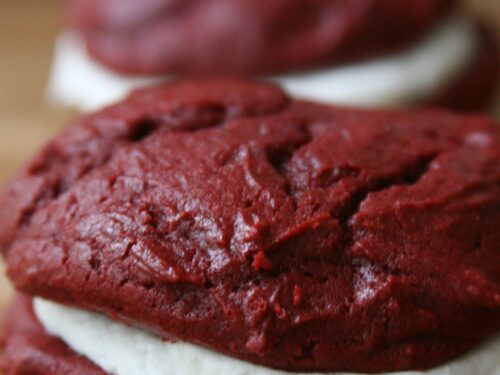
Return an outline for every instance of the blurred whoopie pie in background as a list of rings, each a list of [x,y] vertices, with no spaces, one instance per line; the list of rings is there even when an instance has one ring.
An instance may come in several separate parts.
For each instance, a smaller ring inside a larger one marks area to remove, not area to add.
[[[101,107],[123,97],[133,88],[179,75],[236,75],[268,77],[280,83],[288,92],[300,97],[324,102],[363,106],[438,105],[462,111],[488,110],[496,90],[500,67],[497,41],[490,30],[459,10],[455,0],[237,0],[67,0],[67,30],[58,38],[48,94],[56,102],[87,110]]]

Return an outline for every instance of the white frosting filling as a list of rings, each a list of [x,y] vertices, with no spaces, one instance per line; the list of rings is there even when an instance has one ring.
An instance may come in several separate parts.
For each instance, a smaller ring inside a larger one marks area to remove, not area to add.
[[[165,342],[158,337],[140,330],[113,321],[101,315],[71,308],[36,298],[34,302],[35,313],[47,332],[62,339],[76,352],[85,356],[108,373],[115,375],[246,375],[284,375],[288,374],[307,375],[273,370],[237,360],[190,344],[179,342],[175,343]],[[448,364],[426,372],[406,372],[392,373],[392,375],[500,375],[500,338],[480,349]]]
[[[454,16],[446,20],[417,45],[399,54],[366,62],[297,74],[279,76],[270,78],[283,85],[286,90],[294,96],[326,102],[362,106],[388,106],[408,104],[422,98],[429,97],[461,74],[474,56],[478,43],[478,39],[473,26],[469,20],[459,16]],[[83,110],[93,110],[121,99],[132,89],[165,79],[167,77],[130,77],[115,73],[90,58],[87,54],[81,39],[68,31],[59,36],[56,44],[54,61],[48,88],[48,96],[57,103],[74,106]]]

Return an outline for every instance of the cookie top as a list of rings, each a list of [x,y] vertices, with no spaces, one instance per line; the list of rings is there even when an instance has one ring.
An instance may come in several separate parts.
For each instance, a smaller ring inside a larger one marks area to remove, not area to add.
[[[76,121],[37,154],[13,180],[0,199],[0,242],[6,254],[9,277],[20,290],[81,308],[104,312],[114,319],[158,333],[168,339],[187,341],[265,366],[294,371],[383,371],[428,368],[462,353],[500,330],[500,127],[484,116],[463,117],[439,111],[400,112],[360,111],[294,101],[273,86],[255,82],[204,80],[177,82],[136,92],[123,102]]]
[[[72,0],[68,3],[69,25],[84,37],[88,51],[95,59],[117,71],[130,74],[263,74],[307,69],[314,67],[380,55],[408,45],[428,30],[447,13],[455,0],[317,0],[312,2],[308,0],[139,0]]]

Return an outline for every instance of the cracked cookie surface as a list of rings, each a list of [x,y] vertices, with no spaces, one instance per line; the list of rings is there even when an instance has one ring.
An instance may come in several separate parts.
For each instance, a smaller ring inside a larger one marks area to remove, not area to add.
[[[123,102],[76,121],[39,153],[14,179],[0,199],[0,241],[5,251],[9,275],[20,290],[74,306],[104,312],[111,318],[149,330],[170,339],[188,341],[265,366],[294,371],[383,371],[428,368],[465,352],[500,329],[500,131],[497,123],[482,116],[464,117],[437,111],[402,112],[360,111],[319,105],[287,98],[279,89],[263,83],[226,80],[181,81],[136,92]]]

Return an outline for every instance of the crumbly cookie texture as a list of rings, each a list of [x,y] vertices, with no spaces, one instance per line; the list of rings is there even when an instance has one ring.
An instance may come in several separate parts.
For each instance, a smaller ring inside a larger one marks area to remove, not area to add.
[[[85,309],[101,311],[116,320],[135,325],[167,337],[193,343],[261,365],[291,371],[356,371],[371,372],[428,368],[460,355],[500,329],[500,127],[483,116],[463,117],[440,111],[399,112],[363,111],[324,106],[289,99],[276,87],[256,82],[203,80],[178,82],[136,92],[124,102],[76,121],[33,158],[11,183],[0,200],[0,243],[5,250],[9,276],[20,290]]]

